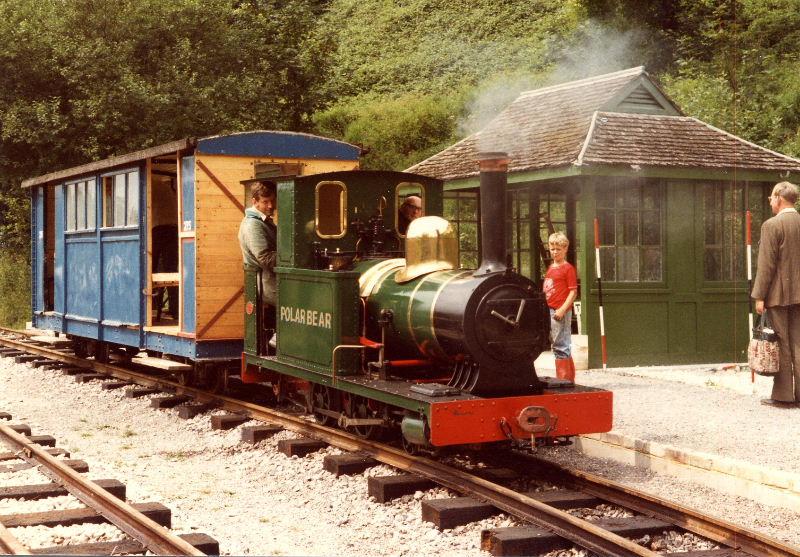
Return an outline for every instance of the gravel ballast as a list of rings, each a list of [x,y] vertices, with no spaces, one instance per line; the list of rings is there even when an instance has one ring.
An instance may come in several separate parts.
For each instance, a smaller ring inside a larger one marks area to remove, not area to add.
[[[240,443],[240,430],[213,431],[207,415],[181,421],[175,412],[150,409],[148,399],[129,399],[120,391],[103,391],[97,383],[80,384],[55,372],[36,369],[0,357],[0,410],[13,414],[15,423],[28,423],[35,434],[52,434],[72,456],[89,462],[91,478],[113,478],[128,484],[128,499],[135,502],[161,502],[173,510],[173,529],[179,533],[204,532],[218,539],[224,555],[405,555],[488,556],[479,549],[480,530],[518,524],[506,514],[442,532],[420,520],[420,500],[455,495],[442,488],[410,495],[383,506],[367,498],[367,476],[396,473],[382,465],[357,476],[336,478],[322,469],[323,456],[340,452],[330,447],[302,459],[286,457],[276,451],[277,440],[296,436],[286,431],[256,445]],[[618,480],[698,508],[717,508],[719,516],[736,523],[756,527],[784,541],[800,545],[800,535],[791,531],[800,516],[785,510],[763,507],[745,499],[728,497],[711,490],[602,460],[586,458],[569,448],[540,450],[537,454]],[[702,395],[751,397],[752,412],[762,411],[757,398],[730,390],[612,373],[584,372],[578,381],[615,390],[616,427],[628,435],[636,435],[637,429],[660,428],[657,415],[667,423],[672,415],[672,427],[658,432],[680,441],[683,432],[696,436],[699,426],[678,406]],[[728,406],[715,406],[719,401],[708,399],[708,415],[699,420],[709,425],[712,419],[720,421],[717,443],[724,447],[722,430],[729,430],[728,444],[739,445],[741,438],[740,426],[729,427]],[[661,399],[656,408],[642,400],[656,393]],[[741,400],[729,407],[740,413],[749,411]],[[784,449],[795,432],[785,427]],[[645,423],[637,427],[637,412]],[[663,397],[673,397],[672,406]],[[714,443],[699,438],[698,443]]]

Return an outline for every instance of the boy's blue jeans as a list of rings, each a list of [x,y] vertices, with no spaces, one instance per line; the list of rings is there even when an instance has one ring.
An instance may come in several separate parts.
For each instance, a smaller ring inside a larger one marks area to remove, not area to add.
[[[568,310],[560,321],[555,319],[554,316],[556,310],[549,308],[551,321],[551,333],[552,347],[555,359],[566,359],[571,357],[571,333],[572,309]]]

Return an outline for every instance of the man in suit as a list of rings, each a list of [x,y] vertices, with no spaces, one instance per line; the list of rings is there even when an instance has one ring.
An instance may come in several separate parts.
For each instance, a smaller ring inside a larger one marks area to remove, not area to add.
[[[759,249],[757,274],[751,296],[755,300],[757,313],[761,314],[767,309],[770,322],[778,337],[780,357],[780,369],[774,380],[771,398],[762,400],[762,404],[780,407],[795,407],[800,399],[800,215],[795,208],[798,197],[798,187],[788,182],[782,182],[775,185],[769,198],[771,209],[775,216],[765,221],[762,226]]]

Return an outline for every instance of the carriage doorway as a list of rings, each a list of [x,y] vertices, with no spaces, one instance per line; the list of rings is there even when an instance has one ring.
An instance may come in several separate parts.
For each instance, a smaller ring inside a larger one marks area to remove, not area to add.
[[[180,294],[178,206],[177,177],[177,160],[172,158],[165,158],[152,160],[148,191],[149,259],[151,295],[148,311],[148,326],[164,328],[162,332],[172,332],[178,329],[179,323]]]
[[[46,312],[54,311],[55,307],[55,196],[55,187],[41,187],[40,190],[44,195],[44,208],[43,239],[44,243],[43,280],[43,310]]]

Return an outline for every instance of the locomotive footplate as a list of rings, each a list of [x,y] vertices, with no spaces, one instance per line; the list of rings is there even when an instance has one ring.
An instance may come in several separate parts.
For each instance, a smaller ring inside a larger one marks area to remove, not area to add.
[[[505,397],[486,398],[464,393],[441,396],[427,396],[419,392],[417,383],[374,380],[363,378],[348,377],[346,382],[354,383],[422,403],[430,431],[430,444],[437,446],[502,441],[511,437],[522,440],[529,440],[533,437],[565,437],[588,433],[605,432],[611,430],[613,394],[609,391],[573,384],[565,385],[559,381],[550,389],[546,388],[542,394]]]

